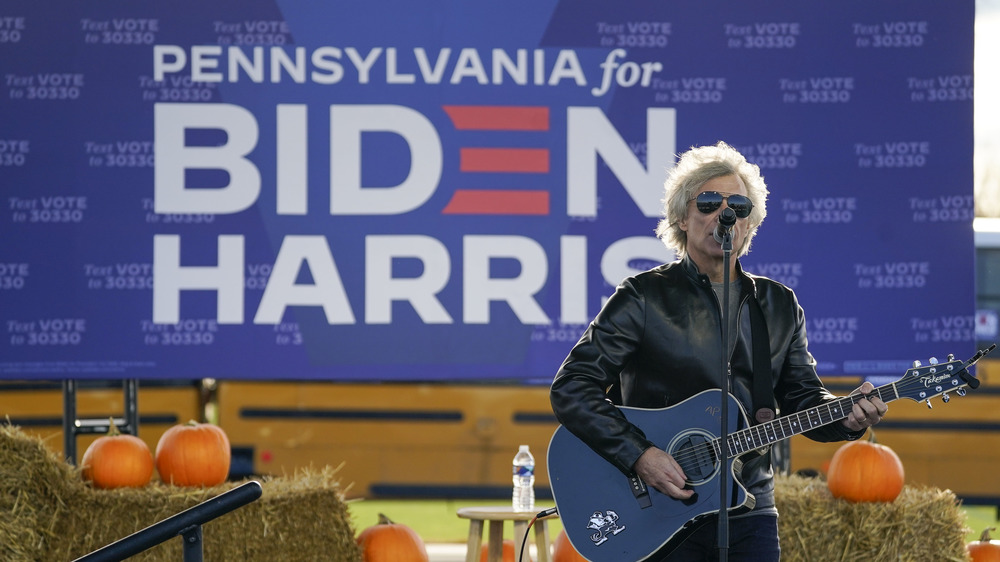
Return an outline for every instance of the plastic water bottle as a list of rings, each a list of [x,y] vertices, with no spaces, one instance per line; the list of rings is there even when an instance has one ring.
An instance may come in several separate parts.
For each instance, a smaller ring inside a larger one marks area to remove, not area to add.
[[[535,463],[534,458],[529,449],[528,445],[520,445],[518,451],[513,460],[513,483],[512,506],[515,511],[529,512],[534,510],[534,471]]]

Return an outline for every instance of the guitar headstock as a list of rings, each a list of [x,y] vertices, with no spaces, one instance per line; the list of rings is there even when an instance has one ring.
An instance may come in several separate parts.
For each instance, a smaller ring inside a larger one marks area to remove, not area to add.
[[[996,347],[995,343],[988,348],[980,351],[968,361],[955,360],[953,355],[949,355],[947,362],[939,363],[935,358],[931,358],[928,365],[922,365],[919,361],[915,361],[913,367],[907,370],[903,377],[896,381],[893,385],[899,398],[908,398],[915,401],[925,401],[930,405],[930,399],[943,394],[945,403],[949,400],[948,392],[954,392],[960,396],[964,396],[966,387],[974,389],[981,383],[967,369]]]
[[[908,398],[915,401],[926,401],[939,395],[955,392],[960,395],[964,395],[966,387],[971,386],[969,381],[965,377],[972,379],[977,386],[979,381],[967,373],[964,362],[949,356],[949,361],[940,364],[935,358],[931,358],[928,365],[923,365],[918,361],[914,361],[914,367],[908,369],[904,375],[894,383],[897,394],[900,398]]]

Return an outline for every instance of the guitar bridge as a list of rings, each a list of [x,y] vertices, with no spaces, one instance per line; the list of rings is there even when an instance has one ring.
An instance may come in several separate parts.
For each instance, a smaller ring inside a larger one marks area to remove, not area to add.
[[[631,475],[629,479],[630,488],[641,509],[644,509],[652,506],[648,488],[638,475]]]

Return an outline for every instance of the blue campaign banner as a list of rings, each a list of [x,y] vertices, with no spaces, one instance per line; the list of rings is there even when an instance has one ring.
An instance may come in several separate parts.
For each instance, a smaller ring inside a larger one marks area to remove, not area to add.
[[[807,315],[811,347],[823,375],[900,375],[913,360],[974,351],[972,126],[973,1],[841,2],[592,1],[416,2],[400,0],[330,3],[252,0],[52,2],[7,0],[0,9],[0,378],[37,379],[122,377],[368,380],[506,380],[545,384],[622,277],[674,258],[652,234],[660,213],[663,182],[679,151],[724,139],[761,167],[770,189],[769,212],[744,267],[795,288]]]

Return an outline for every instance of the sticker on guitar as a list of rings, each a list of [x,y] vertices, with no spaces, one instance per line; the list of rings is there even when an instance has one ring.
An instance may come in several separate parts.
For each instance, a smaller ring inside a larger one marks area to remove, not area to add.
[[[594,512],[587,527],[596,531],[590,537],[596,547],[609,540],[608,532],[613,536],[625,530],[625,526],[618,524],[619,515],[613,510],[608,510],[603,513],[599,511]]]

